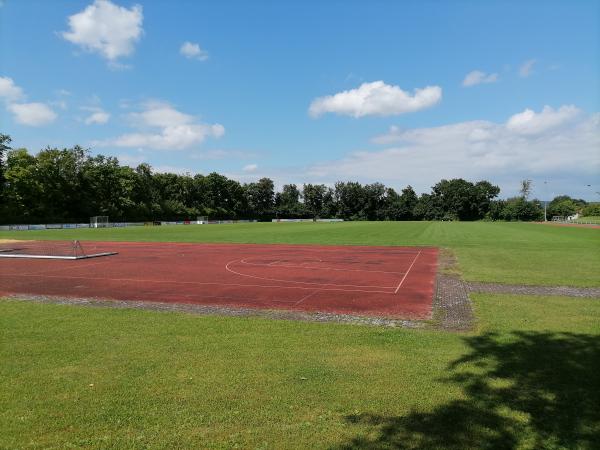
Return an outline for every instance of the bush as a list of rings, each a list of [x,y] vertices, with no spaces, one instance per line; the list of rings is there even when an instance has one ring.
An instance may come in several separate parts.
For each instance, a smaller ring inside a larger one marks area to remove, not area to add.
[[[544,215],[543,209],[540,202],[536,200],[529,201],[522,197],[508,198],[510,199],[491,202],[489,213],[487,217],[492,220],[523,221],[538,221],[543,219]]]
[[[594,204],[590,204],[584,208],[583,207],[582,214],[584,217],[595,216],[600,216],[600,203],[592,203]]]

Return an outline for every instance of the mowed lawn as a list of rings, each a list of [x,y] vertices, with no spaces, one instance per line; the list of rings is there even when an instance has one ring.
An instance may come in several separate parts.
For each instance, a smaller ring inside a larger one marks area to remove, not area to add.
[[[70,306],[0,300],[0,448],[327,448],[334,449],[441,448],[454,449],[477,448],[600,448],[600,306],[600,299],[495,295],[473,295],[478,328],[467,335],[426,329],[407,329],[194,315],[181,313]],[[262,224],[1,233],[2,238],[53,239],[402,245],[435,245],[450,249],[458,258],[460,269],[467,279],[510,283],[597,286],[600,266],[598,230],[511,223],[412,223]]]
[[[343,223],[267,223],[195,226],[134,227],[130,228],[28,231],[24,232],[0,232],[0,238],[27,239],[66,239],[124,241],[189,242],[274,243],[373,245],[429,245],[450,249],[457,257],[460,270],[466,280],[504,283],[509,284],[560,285],[588,287],[600,285],[600,229],[561,227],[529,223],[474,222],[347,222]]]
[[[0,448],[269,448],[273,449],[304,448],[435,448],[458,449],[472,448],[591,449],[600,447],[600,299],[585,299],[476,295],[474,300],[479,320],[477,332],[465,335],[437,331],[206,316],[136,310],[124,310],[30,303],[10,300],[0,301]]]

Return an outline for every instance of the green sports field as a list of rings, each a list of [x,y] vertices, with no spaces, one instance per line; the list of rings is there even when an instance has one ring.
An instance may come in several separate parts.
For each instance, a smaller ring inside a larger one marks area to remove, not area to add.
[[[408,329],[195,315],[180,313],[69,306],[4,300],[0,304],[0,448],[353,448],[357,449],[426,448],[595,449],[600,444],[600,299],[473,294],[477,328],[463,335],[430,329]],[[588,286],[598,286],[600,230],[507,223],[346,223],[342,224],[262,224],[3,233],[1,238],[96,239],[111,240],[308,243],[395,245],[436,245],[449,249],[458,257],[459,269],[467,279],[510,283]]]
[[[63,239],[137,241],[270,243],[377,245],[418,245],[437,246],[450,249],[458,259],[459,268],[466,280],[519,284],[585,286],[600,286],[600,229],[549,226],[531,223],[481,222],[347,222],[343,223],[265,223],[195,226],[140,227],[101,229],[53,230],[16,232],[0,232],[0,238],[27,239]]]

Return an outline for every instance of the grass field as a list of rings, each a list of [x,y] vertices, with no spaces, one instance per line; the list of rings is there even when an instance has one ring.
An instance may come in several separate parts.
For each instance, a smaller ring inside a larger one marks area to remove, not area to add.
[[[63,239],[137,241],[268,243],[331,244],[395,245],[432,245],[451,249],[457,257],[460,269],[466,280],[496,282],[511,284],[588,286],[600,286],[600,232],[596,229],[545,226],[529,223],[470,222],[348,222],[344,223],[298,223],[278,224],[264,223],[228,225],[145,227],[101,229],[52,230],[17,232],[0,232],[0,238],[25,239]]]
[[[478,295],[474,297],[480,329],[469,336],[432,331],[233,318],[205,317],[175,313],[91,308],[6,301],[0,302],[0,430],[0,448],[450,448],[570,448],[593,449],[600,444],[600,299],[580,299]]]
[[[476,448],[537,449],[600,449],[600,299],[473,294],[478,328],[466,335],[428,329],[407,329],[195,315],[179,313],[69,306],[0,300],[0,448],[272,448],[387,449],[394,448],[455,449]],[[408,245],[437,245],[456,253],[461,270],[467,279],[511,283],[587,286],[599,286],[600,263],[598,230],[510,223],[412,223],[262,224],[1,233],[0,238],[170,241]]]

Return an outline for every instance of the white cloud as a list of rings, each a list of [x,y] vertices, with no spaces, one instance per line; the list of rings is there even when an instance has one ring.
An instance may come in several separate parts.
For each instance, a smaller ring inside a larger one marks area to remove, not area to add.
[[[39,103],[17,103],[9,104],[7,108],[14,115],[16,122],[24,125],[35,126],[40,126],[50,124],[56,119],[57,115],[50,107],[43,103]]]
[[[90,125],[94,124],[99,125],[106,124],[110,119],[111,115],[107,112],[100,106],[101,102],[100,98],[95,94],[88,99],[89,105],[80,107],[81,110],[89,112],[89,114],[83,119],[78,119],[84,122],[86,125]]]
[[[195,171],[188,168],[166,165],[159,165],[153,168],[153,172],[158,173],[171,173],[181,175],[192,175],[196,173]]]
[[[255,158],[259,155],[255,152],[239,150],[212,149],[210,150],[203,151],[200,153],[196,153],[190,156],[191,159],[202,160],[208,160],[231,159],[233,158],[238,159],[246,159]]]
[[[226,132],[221,124],[206,124],[198,122],[193,116],[183,113],[164,103],[154,102],[145,103],[143,112],[130,113],[128,117],[133,126],[142,129],[138,132],[125,134],[103,143],[105,145],[113,145],[123,147],[149,148],[163,150],[176,150],[185,149],[202,142],[208,137],[219,138]]]
[[[193,116],[180,112],[167,103],[154,101],[150,101],[143,105],[144,111],[137,113],[131,113],[128,117],[136,126],[163,127],[167,127],[188,124],[192,123],[195,120]]]
[[[561,126],[566,124],[575,119],[581,112],[579,109],[572,105],[564,105],[556,110],[549,106],[545,106],[540,113],[535,113],[532,109],[527,109],[520,113],[514,115],[509,118],[506,125],[508,129],[522,135],[536,135]]]
[[[244,166],[242,170],[245,172],[254,172],[258,169],[258,165],[256,164],[249,164],[245,166]]]
[[[110,114],[102,110],[94,112],[85,119],[84,122],[86,125],[97,124],[105,124],[109,121],[110,117]]]
[[[48,103],[49,105],[57,107],[63,110],[64,110],[68,109],[68,105],[66,101],[62,100],[56,100],[54,101],[49,101]]]
[[[114,145],[124,147],[137,147],[164,150],[178,150],[188,148],[192,145],[201,143],[207,136],[218,137],[223,134],[222,127],[219,125],[207,126],[209,125],[184,125],[182,126],[166,127],[161,132],[153,134],[145,133],[134,133],[122,135],[113,141]]]
[[[208,52],[200,48],[199,44],[187,41],[182,44],[180,48],[180,53],[184,56],[189,59],[196,59],[201,61],[205,61],[209,57]]]
[[[133,155],[121,154],[117,156],[117,158],[121,164],[124,164],[130,167],[134,168],[138,166],[140,164],[146,161],[146,157],[142,155]]]
[[[491,83],[498,81],[498,73],[487,74],[484,72],[478,70],[474,70],[467,74],[464,79],[462,84],[464,87],[468,87],[473,86],[478,84]]]
[[[433,106],[441,100],[443,90],[438,86],[430,86],[420,89],[415,89],[413,95],[397,86],[385,84],[382,80],[369,83],[363,83],[358,88],[315,99],[310,105],[309,114],[313,117],[318,117],[326,113],[333,113],[352,116],[357,118],[369,115],[386,116],[413,112]]]
[[[135,49],[135,45],[140,39],[143,33],[142,25],[143,19],[142,7],[136,4],[130,9],[116,5],[108,0],[95,0],[93,4],[89,5],[82,11],[69,17],[69,30],[61,33],[63,38],[79,46],[88,51],[98,53],[116,66],[118,58],[131,55]]]
[[[14,101],[19,99],[23,97],[23,90],[18,86],[14,82],[11,78],[7,77],[0,77],[0,98],[6,101]]]
[[[23,90],[18,86],[14,82],[10,77],[0,77],[0,100],[4,101],[6,105],[6,109],[13,114],[14,120],[18,123],[30,126],[41,126],[51,123],[56,119],[57,115],[48,104],[36,102],[32,102],[28,103],[23,101],[25,97]],[[58,101],[57,106],[66,108],[66,105]]]
[[[535,65],[537,61],[535,59],[531,59],[526,61],[520,66],[519,71],[519,75],[524,78],[530,76],[533,72],[534,65]]]
[[[564,192],[571,192],[581,179],[595,178],[600,171],[600,113],[589,115],[572,113],[577,108],[564,106],[549,113],[549,109],[533,115],[536,119],[527,125],[536,130],[536,134],[524,133],[520,124],[516,129],[513,115],[506,123],[496,123],[488,121],[473,121],[428,128],[407,129],[393,128],[386,135],[377,137],[373,140],[388,146],[384,150],[355,152],[342,159],[315,164],[306,170],[299,182],[307,180],[328,183],[338,180],[357,180],[365,182],[379,181],[400,188],[410,184],[419,192],[428,192],[431,186],[441,179],[460,177],[473,180],[486,179],[499,184],[505,195],[514,194],[520,179],[529,178],[565,180]]]

